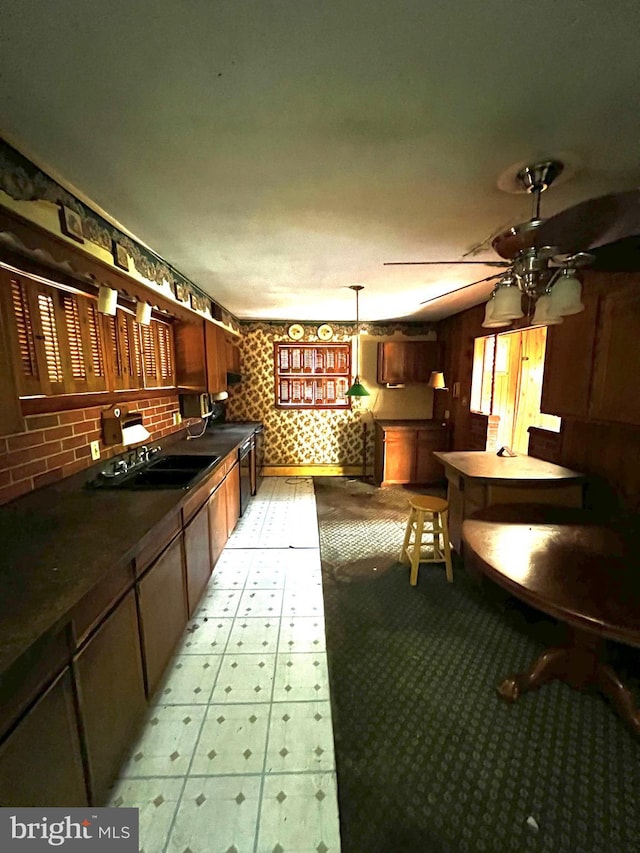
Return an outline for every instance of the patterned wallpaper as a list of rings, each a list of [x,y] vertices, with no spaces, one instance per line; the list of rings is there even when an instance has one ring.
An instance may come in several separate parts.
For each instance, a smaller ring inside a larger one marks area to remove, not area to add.
[[[290,323],[242,322],[241,351],[243,381],[238,385],[230,387],[227,420],[261,421],[265,428],[265,464],[272,466],[318,465],[362,466],[365,425],[366,425],[367,468],[371,472],[373,464],[373,432],[370,413],[356,402],[351,410],[283,410],[275,408],[274,393],[273,345],[277,341],[289,340],[287,330]],[[369,325],[369,334],[386,336],[401,332],[406,335],[426,335],[432,328],[424,324],[405,324],[395,323],[377,326]],[[355,329],[352,324],[333,323],[334,341],[349,341]],[[317,325],[302,324],[305,330],[303,341],[317,342]],[[370,383],[375,383],[375,377],[362,377]]]

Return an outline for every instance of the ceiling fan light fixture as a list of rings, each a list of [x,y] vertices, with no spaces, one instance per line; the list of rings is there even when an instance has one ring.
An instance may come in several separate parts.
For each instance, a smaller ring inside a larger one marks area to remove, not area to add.
[[[496,321],[509,321],[521,318],[524,314],[522,307],[522,296],[521,292],[517,286],[512,280],[499,284],[495,292],[493,312],[492,319]]]
[[[553,314],[557,316],[567,316],[579,313],[585,309],[581,299],[582,284],[575,274],[575,270],[569,269],[564,269],[560,276],[555,282],[551,290],[550,299],[550,303]]]
[[[510,324],[510,320],[497,320],[494,318],[495,296],[495,290],[486,304],[485,311],[485,315],[482,324],[483,328],[497,328],[504,327]]]
[[[553,325],[563,323],[563,318],[557,314],[554,310],[552,302],[552,291],[546,291],[537,299],[534,315],[532,319],[533,325]]]

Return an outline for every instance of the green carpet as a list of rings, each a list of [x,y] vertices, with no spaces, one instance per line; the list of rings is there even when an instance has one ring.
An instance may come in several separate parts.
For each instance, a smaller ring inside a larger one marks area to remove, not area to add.
[[[509,597],[488,582],[473,581],[459,564],[454,564],[454,584],[446,583],[443,566],[422,566],[417,587],[408,585],[408,568],[397,562],[407,515],[407,492],[400,488],[380,490],[361,482],[337,478],[314,478],[320,531],[329,671],[332,695],[343,853],[426,853],[430,851],[521,851],[631,853],[640,850],[640,743],[600,695],[579,693],[557,681],[508,705],[496,697],[495,686],[507,675],[525,668],[541,650],[561,638],[560,629],[553,621]],[[638,651],[615,646],[611,651],[615,663],[637,689]]]

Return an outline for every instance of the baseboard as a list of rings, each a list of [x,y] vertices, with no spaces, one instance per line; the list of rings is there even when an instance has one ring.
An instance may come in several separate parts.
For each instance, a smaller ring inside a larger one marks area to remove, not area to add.
[[[276,466],[264,465],[264,476],[312,477],[313,476],[362,476],[362,466],[352,465],[310,465]]]

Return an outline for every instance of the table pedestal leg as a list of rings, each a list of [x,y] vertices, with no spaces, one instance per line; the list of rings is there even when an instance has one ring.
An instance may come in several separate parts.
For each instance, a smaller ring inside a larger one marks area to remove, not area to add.
[[[618,712],[637,734],[640,734],[640,713],[635,705],[632,693],[621,681],[613,669],[602,662],[601,654],[603,641],[593,635],[572,628],[569,645],[548,649],[542,653],[525,672],[516,674],[505,679],[498,687],[498,693],[505,701],[514,702],[520,694],[537,688],[556,679],[562,680],[575,689],[581,690],[591,687],[597,688],[612,701]]]

